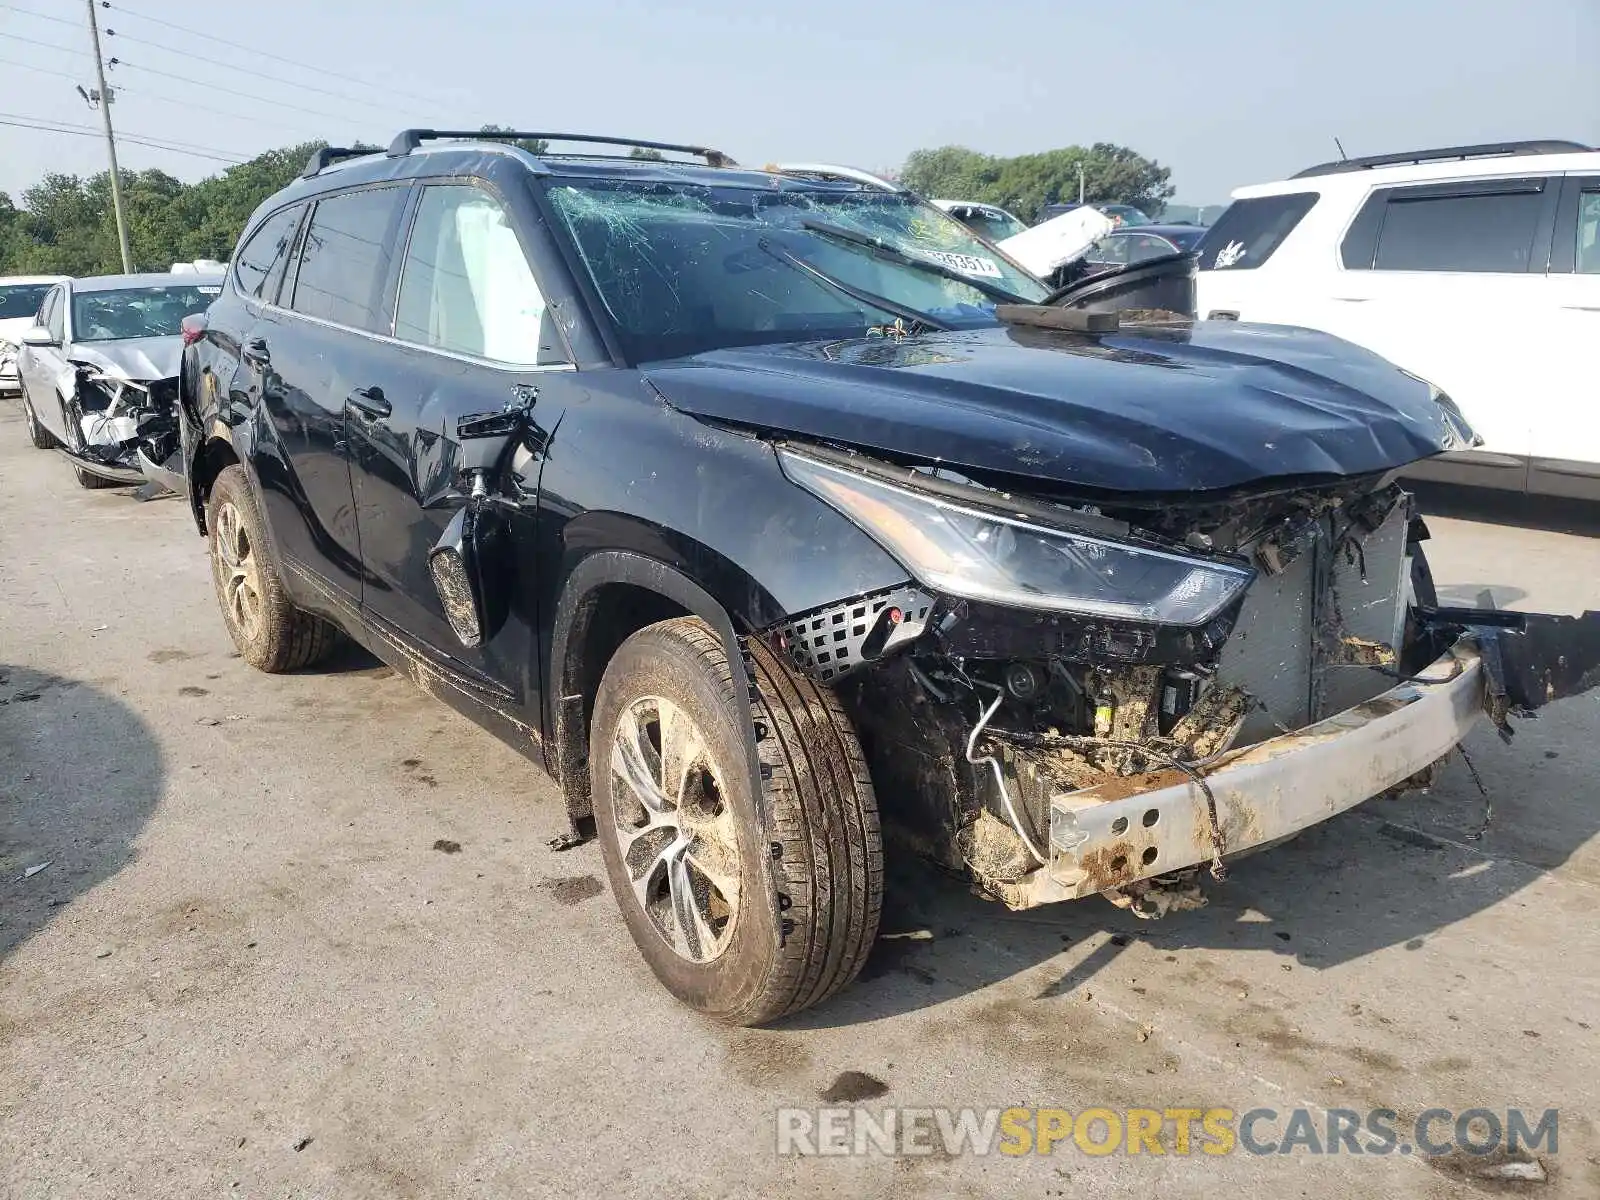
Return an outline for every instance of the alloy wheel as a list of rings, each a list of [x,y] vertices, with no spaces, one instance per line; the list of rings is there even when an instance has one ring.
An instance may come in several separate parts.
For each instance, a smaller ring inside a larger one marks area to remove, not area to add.
[[[610,758],[618,846],[635,898],[660,937],[680,956],[694,963],[708,963],[720,956],[731,942],[739,908],[740,859],[732,807],[726,802],[721,769],[712,759],[704,736],[686,711],[663,697],[644,697],[629,705],[618,722]]]
[[[246,641],[254,641],[261,632],[263,608],[259,563],[250,535],[236,505],[228,500],[218,508],[214,536],[214,559],[219,591],[225,610]]]

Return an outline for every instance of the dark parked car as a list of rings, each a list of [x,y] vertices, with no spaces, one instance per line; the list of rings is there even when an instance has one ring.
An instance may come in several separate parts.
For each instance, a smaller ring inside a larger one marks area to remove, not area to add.
[[[1112,203],[1104,204],[1092,204],[1091,206],[1118,222],[1119,226],[1144,226],[1152,223],[1151,218],[1141,210],[1130,205]],[[1081,207],[1076,202],[1047,204],[1041,211],[1038,218],[1041,222]]]
[[[1086,263],[1096,271],[1140,263],[1167,256],[1194,252],[1206,231],[1205,227],[1190,225],[1149,224],[1141,226],[1124,226],[1103,237],[1092,246],[1085,257]]]
[[[404,131],[384,155],[325,150],[248,222],[221,297],[187,324],[181,387],[190,502],[210,547],[222,616],[243,657],[266,672],[307,667],[345,633],[548,769],[561,783],[574,837],[597,835],[615,896],[636,944],[662,982],[686,1003],[726,1021],[758,1023],[821,1001],[855,977],[873,944],[880,911],[885,830],[1015,907],[1100,893],[1159,913],[1202,865],[1281,838],[1418,775],[1452,748],[1489,702],[1494,717],[1586,684],[1593,623],[1433,609],[1409,498],[1391,482],[1394,468],[1471,440],[1453,406],[1425,383],[1326,335],[1224,322],[1119,325],[1117,314],[1047,306],[1045,289],[939,210],[896,188],[816,171],[742,170],[716,152],[657,145],[701,161],[542,155],[460,134]]]

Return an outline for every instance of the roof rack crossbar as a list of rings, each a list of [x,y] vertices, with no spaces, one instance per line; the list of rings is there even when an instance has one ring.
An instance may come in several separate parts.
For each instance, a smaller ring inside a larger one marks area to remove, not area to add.
[[[401,131],[393,140],[387,152],[390,157],[404,157],[419,147],[422,141],[444,139],[466,139],[483,141],[532,140],[548,142],[574,142],[627,147],[681,153],[703,158],[711,167],[736,166],[733,159],[724,153],[710,148],[609,136],[550,132],[407,129]]]
[[[1336,160],[1316,165],[1296,173],[1292,178],[1302,178],[1395,165],[1419,164],[1432,161],[1462,160],[1483,157],[1501,157],[1588,152],[1592,147],[1574,141],[1547,139],[1445,147]]]
[[[339,160],[373,153],[373,149],[366,149],[326,146],[314,152],[301,174],[300,178],[313,178],[332,163]]]
[[[889,192],[900,192],[906,190],[895,183],[865,171],[847,166],[822,163],[775,163],[765,167],[769,172],[785,175],[807,175],[827,179],[836,179],[850,181]]]

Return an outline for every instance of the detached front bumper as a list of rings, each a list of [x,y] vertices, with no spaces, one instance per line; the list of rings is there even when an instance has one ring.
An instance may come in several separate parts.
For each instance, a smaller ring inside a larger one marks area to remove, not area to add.
[[[1223,852],[1230,855],[1280,840],[1328,819],[1416,775],[1454,748],[1484,713],[1484,670],[1476,641],[1466,636],[1411,681],[1301,730],[1230,752],[1203,773],[1215,799]],[[1028,882],[1029,904],[1080,898],[1212,860],[1213,834],[1206,795],[1196,783],[1182,772],[1168,770],[1051,797],[1049,864]]]

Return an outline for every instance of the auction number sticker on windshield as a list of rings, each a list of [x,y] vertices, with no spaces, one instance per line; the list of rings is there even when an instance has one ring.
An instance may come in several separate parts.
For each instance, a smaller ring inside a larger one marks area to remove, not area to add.
[[[1003,277],[999,265],[993,260],[986,257],[939,251],[919,250],[919,255],[964,274],[998,279]]]
[[[222,288],[218,285],[201,285],[197,287],[197,291],[204,295],[219,295]]]

